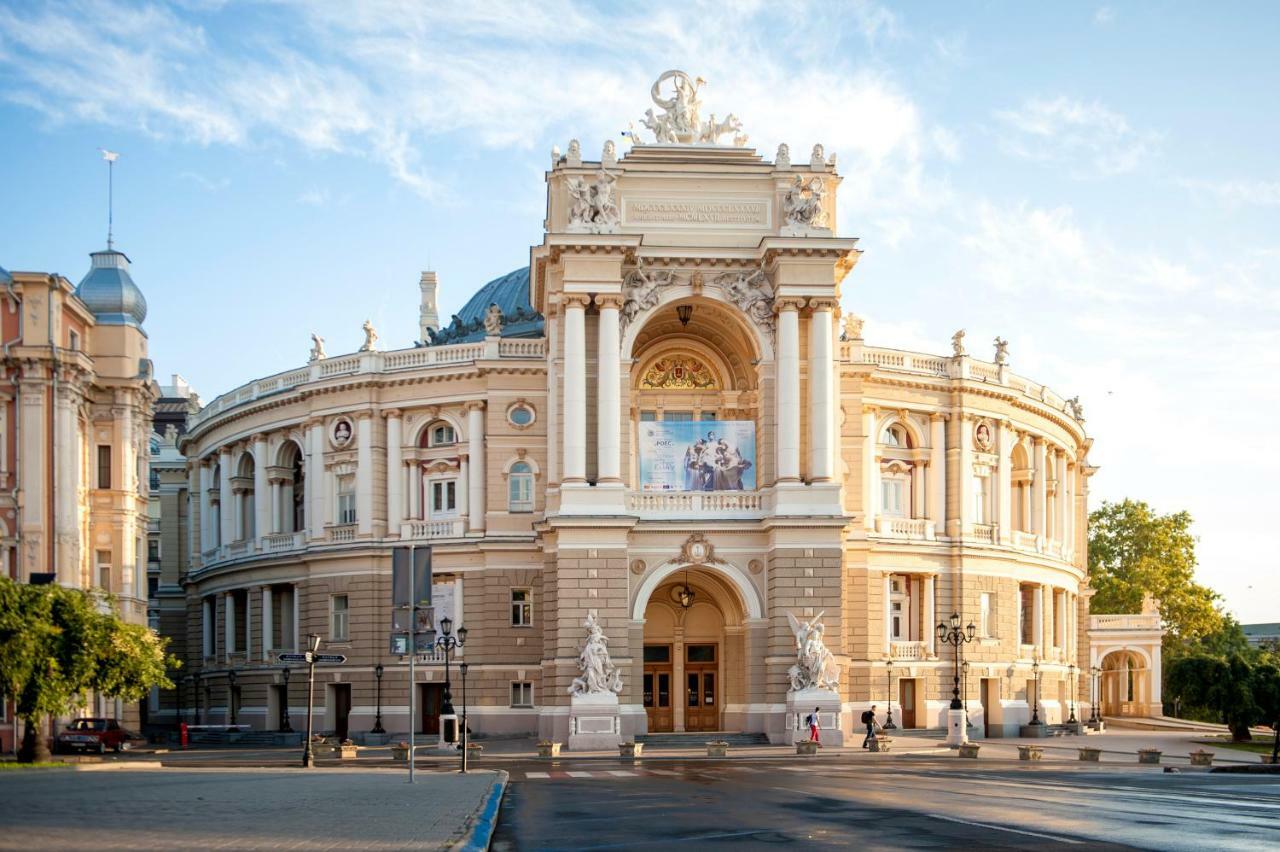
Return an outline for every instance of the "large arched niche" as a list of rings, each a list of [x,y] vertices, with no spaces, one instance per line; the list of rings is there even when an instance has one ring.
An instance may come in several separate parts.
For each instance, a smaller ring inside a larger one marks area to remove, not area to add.
[[[664,291],[657,305],[636,317],[624,334],[621,349],[638,362],[646,360],[646,352],[666,339],[679,338],[698,341],[718,353],[728,367],[729,389],[747,390],[757,387],[759,366],[773,359],[771,342],[766,334],[734,305],[708,294],[693,295],[689,287],[672,287]],[[676,307],[684,305],[692,307],[692,314],[687,324],[681,322]]]
[[[675,584],[683,584],[686,574],[695,593],[695,600],[700,589],[711,599],[715,600],[724,614],[726,626],[741,625],[745,620],[762,618],[765,608],[759,592],[744,572],[736,566],[726,562],[703,565],[670,562],[657,567],[647,575],[637,588],[632,603],[632,618],[638,621],[645,619],[647,606],[656,597],[655,592]]]

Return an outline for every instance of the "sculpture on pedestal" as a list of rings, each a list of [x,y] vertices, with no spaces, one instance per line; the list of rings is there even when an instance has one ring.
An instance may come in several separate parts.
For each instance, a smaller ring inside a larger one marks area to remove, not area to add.
[[[327,358],[324,347],[324,338],[315,333],[311,333],[311,337],[313,345],[310,351],[309,361],[313,362]]]
[[[964,329],[960,329],[954,333],[951,339],[951,343],[954,357],[963,357],[966,353],[963,341],[966,333]]]
[[[373,351],[375,343],[378,339],[378,335],[370,320],[366,319],[362,327],[365,334],[365,340],[360,349],[361,352]]]
[[[807,183],[801,175],[796,175],[793,183],[783,198],[783,213],[785,225],[795,229],[822,229],[826,227],[826,213],[823,202],[825,194],[825,186],[821,177],[813,177]]]
[[[581,674],[574,679],[568,691],[572,696],[579,697],[595,694],[619,694],[623,687],[621,673],[612,662],[607,646],[608,640],[598,623],[595,611],[590,611],[584,625],[588,635],[580,654],[578,664]]]
[[[788,671],[791,689],[797,691],[808,689],[837,690],[839,683],[839,669],[830,650],[826,648],[823,638],[824,628],[820,620],[824,614],[824,610],[805,623],[790,612],[786,613],[795,637],[797,661]]]
[[[1074,396],[1066,401],[1066,409],[1076,421],[1082,423],[1085,421],[1082,404],[1081,404],[1078,396]]]
[[[842,339],[846,341],[853,341],[862,339],[865,320],[851,312],[844,317],[844,331]]]
[[[574,231],[588,231],[594,233],[612,232],[619,223],[619,212],[615,198],[616,177],[602,168],[593,184],[588,184],[582,177],[571,177],[565,182],[571,201],[569,207],[569,230]]]
[[[504,319],[502,309],[496,304],[491,304],[487,310],[484,319],[484,326],[486,336],[496,337],[501,335]]]
[[[1008,341],[997,336],[994,340],[995,353],[994,356],[994,363],[998,365],[1005,365],[1008,361]]]
[[[717,121],[713,113],[708,121],[703,121],[700,116],[701,101],[697,90],[706,83],[701,77],[694,79],[681,70],[668,70],[652,85],[651,94],[654,103],[664,111],[658,116],[651,107],[647,110],[641,123],[654,134],[655,142],[661,144],[718,144],[719,136],[734,133],[733,144],[738,147],[744,147],[749,138],[740,132],[742,128],[740,120],[731,112],[723,121]],[[671,97],[662,97],[662,85],[669,80],[673,81],[674,91]]]

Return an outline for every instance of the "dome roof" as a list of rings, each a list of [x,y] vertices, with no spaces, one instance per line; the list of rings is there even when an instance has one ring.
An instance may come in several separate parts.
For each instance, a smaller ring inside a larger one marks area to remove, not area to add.
[[[11,283],[12,279],[11,275],[2,267],[0,267],[0,284],[6,284]]]
[[[92,267],[76,288],[76,294],[94,315],[99,324],[110,325],[127,325],[141,327],[147,312],[146,300],[129,273],[129,259],[121,252],[110,249],[91,253]]]
[[[530,300],[529,267],[523,267],[489,282],[473,295],[447,326],[432,334],[429,345],[437,345],[479,341],[485,337],[484,320],[491,305],[497,304],[503,316],[502,338],[529,338],[543,336],[544,318],[533,309]]]

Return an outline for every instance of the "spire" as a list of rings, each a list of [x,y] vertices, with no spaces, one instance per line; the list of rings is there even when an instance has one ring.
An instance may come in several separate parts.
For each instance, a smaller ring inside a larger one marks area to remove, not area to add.
[[[107,246],[108,250],[113,250],[113,170],[114,162],[119,159],[120,154],[103,148],[99,148],[103,158],[108,164],[108,182],[109,186],[108,205],[108,225]]]

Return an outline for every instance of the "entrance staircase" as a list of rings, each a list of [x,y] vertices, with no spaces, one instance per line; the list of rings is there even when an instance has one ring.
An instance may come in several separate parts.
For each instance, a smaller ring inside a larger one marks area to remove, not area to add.
[[[635,737],[636,742],[644,744],[646,748],[703,750],[706,742],[719,741],[727,742],[731,747],[743,747],[769,745],[766,733],[718,732],[664,732],[639,735]]]
[[[192,745],[219,747],[254,748],[265,748],[281,746],[301,746],[303,734],[297,732],[291,733],[264,731],[249,731],[239,732],[220,730],[200,730],[191,732],[189,739]]]

